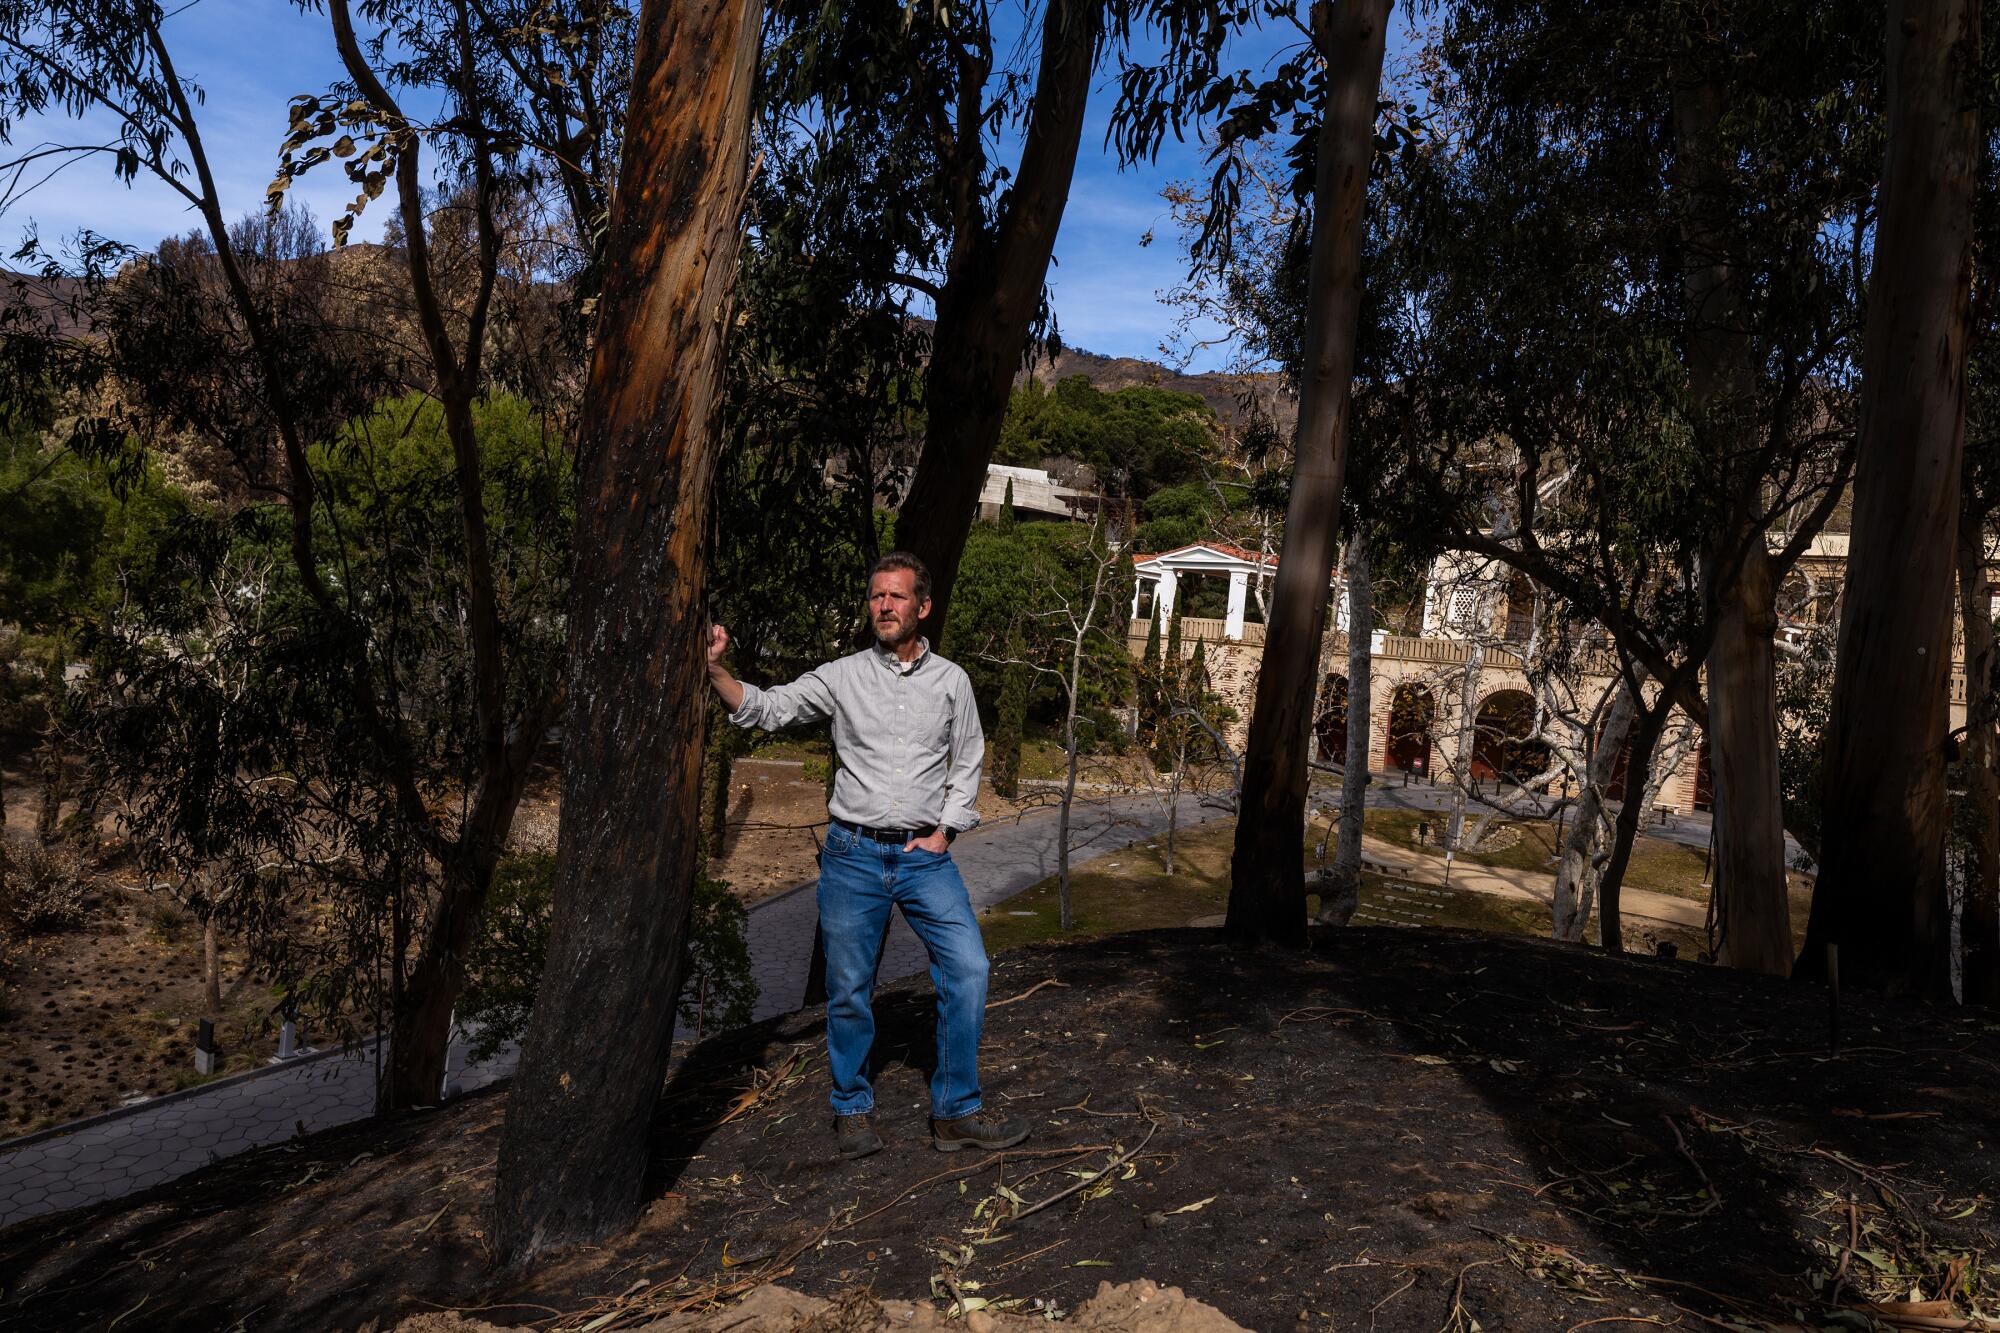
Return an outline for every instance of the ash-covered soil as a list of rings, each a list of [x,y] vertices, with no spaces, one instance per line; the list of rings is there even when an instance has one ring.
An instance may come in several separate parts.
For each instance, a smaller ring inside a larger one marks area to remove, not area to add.
[[[808,1011],[706,1044],[676,1070],[658,1121],[646,1219],[628,1236],[508,1274],[490,1270],[484,1230],[505,1088],[432,1112],[352,1126],[227,1162],[138,1197],[0,1232],[0,1325],[31,1328],[279,1329],[386,1327],[421,1312],[461,1308],[502,1326],[631,1328],[777,1281],[821,1298],[864,1287],[883,1298],[1071,1312],[1107,1282],[1152,1278],[1259,1330],[1378,1328],[1385,1333],[1643,1327],[1819,1328],[1840,1311],[1876,1304],[1903,1321],[1995,1313],[1999,1030],[1990,1016],[1848,997],[1845,1048],[1830,1056],[1824,991],[1687,963],[1618,960],[1580,948],[1457,932],[1353,929],[1322,934],[1310,954],[1229,951],[1212,930],[1162,931],[1017,951],[996,959],[986,1052],[988,1099],[1032,1120],[1036,1137],[1008,1154],[940,1156],[925,1145],[924,1091],[931,1054],[926,985],[883,996],[878,1090],[887,1151],[853,1164],[831,1157],[817,1013]]]

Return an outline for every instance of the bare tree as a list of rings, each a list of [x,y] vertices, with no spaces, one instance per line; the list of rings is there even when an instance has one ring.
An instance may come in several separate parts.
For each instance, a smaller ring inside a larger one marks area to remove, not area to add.
[[[1070,889],[1070,830],[1084,747],[1081,707],[1092,684],[1089,658],[1094,649],[1122,664],[1126,661],[1123,626],[1115,620],[1120,579],[1128,558],[1111,547],[1105,536],[1103,514],[1099,509],[1081,546],[1079,567],[1059,560],[1056,574],[1042,590],[1046,605],[1023,614],[1048,626],[1052,658],[990,657],[998,665],[1055,679],[1064,701],[1062,744],[1065,756],[1063,784],[1058,804],[1058,898],[1061,930],[1068,931],[1073,923]],[[1010,634],[1010,646],[1019,647],[1018,640]]]

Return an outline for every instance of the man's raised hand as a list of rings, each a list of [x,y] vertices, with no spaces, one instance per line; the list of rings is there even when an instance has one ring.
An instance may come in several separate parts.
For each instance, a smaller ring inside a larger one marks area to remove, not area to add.
[[[708,634],[706,665],[708,679],[720,697],[723,704],[732,714],[741,709],[744,703],[744,688],[721,663],[730,643],[727,629],[720,625],[711,625]]]

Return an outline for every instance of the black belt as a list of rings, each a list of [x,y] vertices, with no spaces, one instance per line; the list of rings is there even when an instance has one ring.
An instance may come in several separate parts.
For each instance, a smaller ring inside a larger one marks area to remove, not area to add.
[[[893,829],[859,825],[835,818],[831,822],[835,825],[851,832],[858,836],[881,842],[903,844],[933,835],[938,829],[937,825],[914,829]]]

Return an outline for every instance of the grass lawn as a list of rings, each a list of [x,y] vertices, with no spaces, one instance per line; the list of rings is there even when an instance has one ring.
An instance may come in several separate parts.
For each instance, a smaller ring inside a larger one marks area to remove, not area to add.
[[[1228,889],[1228,868],[1234,833],[1234,822],[1223,820],[1182,831],[1175,840],[1176,867],[1171,877],[1164,870],[1164,839],[1160,838],[1112,853],[1072,876],[1071,895],[1074,925],[1066,935],[1061,929],[1056,883],[1051,877],[981,914],[981,927],[989,952],[1050,939],[1091,937],[1127,931],[1179,925],[1223,911]]]
[[[1708,892],[1703,886],[1705,849],[1647,837],[1642,832],[1635,842],[1624,882],[1627,886],[1705,902]],[[1526,821],[1509,826],[1518,831],[1518,840],[1495,850],[1460,853],[1456,860],[1498,868],[1552,874],[1557,834],[1555,825],[1546,821]],[[1416,850],[1443,860],[1436,848],[1438,839],[1449,818],[1445,813],[1382,809],[1369,811],[1366,818],[1367,833],[1399,847]],[[1420,821],[1430,824],[1429,844],[1420,848],[1416,831]],[[1488,825],[1487,836],[1492,839],[1501,826],[1497,819]]]

